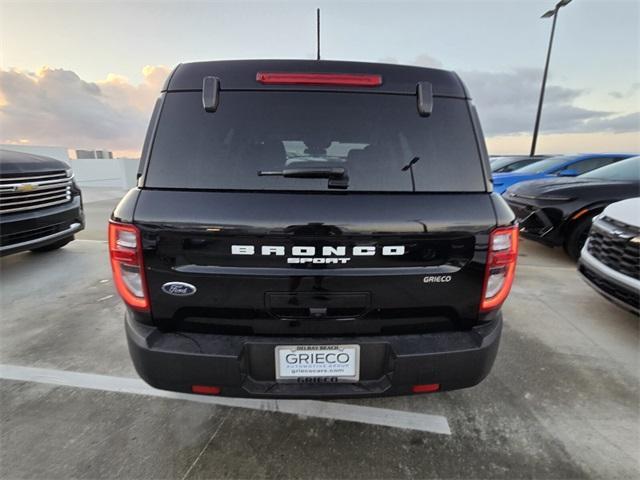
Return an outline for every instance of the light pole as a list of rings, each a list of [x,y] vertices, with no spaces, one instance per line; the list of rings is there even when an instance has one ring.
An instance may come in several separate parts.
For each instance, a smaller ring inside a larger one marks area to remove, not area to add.
[[[573,0],[560,0],[553,9],[548,11],[541,16],[541,18],[546,18],[553,17],[553,21],[552,26],[548,48],[541,89],[538,105],[535,123],[531,148],[530,155],[534,156],[535,152],[543,103],[549,65],[557,19],[559,10],[571,2]]]

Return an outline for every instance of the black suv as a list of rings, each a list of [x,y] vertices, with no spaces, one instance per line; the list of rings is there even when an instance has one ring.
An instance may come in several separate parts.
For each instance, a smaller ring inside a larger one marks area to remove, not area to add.
[[[59,248],[73,240],[75,234],[84,228],[84,215],[82,205],[81,193],[74,181],[72,170],[65,162],[48,157],[0,149],[0,256],[27,250],[40,251],[47,251]]]
[[[138,187],[128,192],[111,216],[109,239],[115,284],[126,305],[126,330],[130,352],[139,375],[154,387],[176,391],[255,397],[300,397],[393,395],[463,388],[477,384],[489,373],[497,353],[502,323],[500,308],[510,290],[515,270],[518,236],[514,215],[499,195],[493,193],[483,135],[468,93],[457,74],[447,71],[394,65],[329,61],[227,61],[180,64],[168,79],[153,114],[143,150]]]

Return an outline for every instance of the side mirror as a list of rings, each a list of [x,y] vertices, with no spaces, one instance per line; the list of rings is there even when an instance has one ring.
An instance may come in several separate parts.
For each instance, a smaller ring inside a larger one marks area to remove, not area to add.
[[[417,106],[419,115],[423,117],[427,117],[431,115],[433,108],[433,90],[431,82],[419,82],[417,85]]]
[[[564,169],[558,172],[558,176],[565,177],[574,177],[579,175],[579,174],[576,170],[569,168],[565,169]]]
[[[203,106],[206,112],[216,112],[219,102],[220,81],[218,77],[208,76],[203,78],[202,96],[202,100]]]

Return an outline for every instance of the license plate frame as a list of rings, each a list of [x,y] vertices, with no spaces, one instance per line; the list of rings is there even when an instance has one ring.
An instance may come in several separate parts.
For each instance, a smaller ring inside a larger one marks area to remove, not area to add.
[[[314,344],[312,345],[279,345],[274,348],[275,364],[275,375],[277,383],[357,383],[360,378],[360,345],[354,344],[328,345]],[[349,357],[347,362],[343,362],[345,354]],[[317,360],[325,358],[324,363]],[[305,353],[308,357],[299,357]],[[296,362],[291,363],[292,359]],[[320,356],[311,354],[320,354]]]

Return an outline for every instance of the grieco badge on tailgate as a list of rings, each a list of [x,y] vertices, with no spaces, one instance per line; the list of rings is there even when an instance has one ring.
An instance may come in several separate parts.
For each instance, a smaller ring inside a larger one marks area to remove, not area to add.
[[[316,247],[312,246],[292,246],[290,253],[291,257],[287,257],[287,263],[294,264],[314,263],[335,264],[344,264],[350,261],[351,257],[346,257],[347,253],[347,247],[343,246],[339,246],[335,247],[329,246]],[[283,246],[260,246],[260,253],[256,252],[257,248],[252,245],[231,245],[231,253],[234,255],[241,255],[284,256],[287,249]],[[355,246],[350,249],[351,256],[373,256],[380,251],[383,256],[397,256],[405,254],[405,246],[385,246],[380,249],[374,246]]]
[[[170,295],[179,296],[188,296],[192,295],[197,291],[196,287],[188,283],[182,282],[169,282],[162,285],[162,290],[166,293]]]

